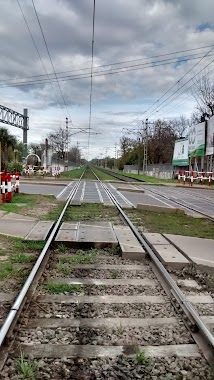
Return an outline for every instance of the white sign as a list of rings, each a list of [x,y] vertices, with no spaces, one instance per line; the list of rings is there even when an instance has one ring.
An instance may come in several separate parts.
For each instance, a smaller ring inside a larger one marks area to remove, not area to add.
[[[214,154],[214,116],[210,118],[207,123],[207,132],[206,149],[206,155],[210,155]]]
[[[193,157],[204,156],[205,144],[205,122],[194,125],[193,125],[189,127],[189,135],[188,140],[189,138],[189,144],[188,153],[189,157]]]
[[[189,143],[188,139],[180,139],[182,140],[177,140],[175,143],[173,158],[172,164],[175,166],[184,166],[188,165],[189,161],[188,158],[188,147]]]

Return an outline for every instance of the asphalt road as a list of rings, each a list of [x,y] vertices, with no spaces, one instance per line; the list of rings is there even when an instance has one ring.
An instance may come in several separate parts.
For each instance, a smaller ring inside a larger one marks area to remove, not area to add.
[[[121,185],[108,183],[107,185],[119,202],[122,207],[137,206],[138,203],[172,207],[183,208],[181,204],[191,207],[196,210],[210,216],[214,217],[214,191],[209,191],[202,189],[181,188],[158,186],[142,186],[145,191],[145,193],[135,193],[127,191],[123,191],[121,192],[117,190],[118,187],[133,188],[140,188],[141,186],[136,186],[127,184]],[[98,182],[91,181],[81,181],[81,184],[73,200],[79,202],[113,204],[106,194],[102,187]],[[20,183],[20,191],[31,194],[51,194],[55,196],[60,200],[66,200],[76,181],[72,181],[66,186],[64,185],[60,186],[40,184],[24,184]],[[195,212],[189,210],[190,214]]]
[[[20,181],[20,192],[21,192],[29,194],[51,194],[57,197],[58,193],[59,195],[65,187],[65,186],[44,185],[34,184],[22,184]]]

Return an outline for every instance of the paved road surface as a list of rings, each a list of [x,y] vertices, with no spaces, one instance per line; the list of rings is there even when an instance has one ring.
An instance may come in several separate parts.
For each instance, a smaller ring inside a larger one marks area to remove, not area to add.
[[[20,192],[23,192],[29,194],[51,194],[56,196],[66,187],[64,186],[43,185],[35,184],[24,184],[20,183]]]

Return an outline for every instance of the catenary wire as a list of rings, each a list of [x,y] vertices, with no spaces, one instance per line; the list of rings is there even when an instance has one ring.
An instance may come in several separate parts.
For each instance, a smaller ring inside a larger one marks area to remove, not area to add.
[[[45,45],[49,58],[51,63],[52,69],[56,79],[61,95],[65,108],[70,119],[71,121],[71,115],[70,117],[69,111],[67,107],[67,105],[65,101],[64,95],[63,95],[61,87],[57,77],[55,69],[53,63],[48,46],[43,30],[41,24],[36,8],[34,2],[34,0],[32,0],[32,3],[36,16],[39,26]]]
[[[170,64],[177,63],[177,58],[176,61],[172,62],[167,62],[159,61],[160,63],[153,64],[145,67],[138,67],[128,66],[124,69],[123,67],[119,70],[107,72],[106,70],[102,72],[93,72],[93,77],[97,77],[105,75],[111,75],[125,72],[132,71],[141,70],[153,67],[164,66]],[[20,87],[18,86],[35,85],[41,85],[47,83],[47,79],[40,79],[42,80],[38,80],[29,82],[20,82],[16,83],[16,82],[6,85],[4,84],[0,85],[1,88],[13,87],[15,86]],[[70,81],[90,78],[89,74],[86,75],[80,74],[75,76],[59,77],[57,79],[62,82],[66,81]],[[181,60],[180,58],[179,62],[186,62],[190,59],[186,59]],[[57,80],[53,78],[49,79],[53,82],[57,82]],[[194,57],[196,58],[191,58],[191,60],[194,59],[198,59],[198,57]],[[138,66],[143,66],[141,65],[135,65]],[[213,56],[213,53],[212,55],[209,56]]]
[[[180,54],[181,53],[198,50],[207,48],[212,46],[214,45],[209,45],[207,46],[206,46],[190,49],[183,50],[170,53],[168,53],[152,56],[145,58],[140,58],[132,60],[129,60],[111,63],[100,65],[94,66],[94,69],[99,69],[105,67],[117,65],[121,64],[134,62],[143,60],[144,61],[150,59],[162,57],[170,55]],[[57,75],[75,72],[77,71],[81,71],[90,70],[90,67],[86,68],[84,68],[76,69],[65,71],[56,72]],[[22,77],[16,78],[16,82],[18,80],[23,80],[42,77],[47,75],[45,74],[36,74],[38,75],[33,75],[25,77]],[[7,82],[14,81],[14,79],[0,79],[0,82]],[[48,76],[54,75],[53,71],[52,73],[47,73]],[[196,54],[194,54],[190,56],[194,56]],[[175,58],[179,60],[179,57]],[[25,20],[26,24],[28,23]],[[149,63],[150,62],[146,63],[149,64]],[[198,54],[200,53],[195,53]]]
[[[60,107],[63,111],[63,108],[56,93],[56,92],[50,79],[44,64],[38,48],[35,41],[28,23],[23,11],[23,10],[19,1],[20,0],[17,0],[18,5],[25,23],[29,32],[30,35],[33,42],[33,44],[36,50],[39,57],[41,63],[46,74],[43,74],[47,76],[48,81],[50,84],[55,95],[57,102],[60,106]]]
[[[95,25],[95,9],[96,5],[95,0],[94,0],[93,5],[93,12],[92,31],[92,35],[91,54],[91,72],[90,79],[91,77],[90,84],[90,91],[89,110],[89,124],[88,130],[89,128],[88,143],[88,150],[87,159],[89,160],[90,139],[91,131],[91,126],[92,108],[92,101],[93,83],[93,69],[94,51],[94,43]]]

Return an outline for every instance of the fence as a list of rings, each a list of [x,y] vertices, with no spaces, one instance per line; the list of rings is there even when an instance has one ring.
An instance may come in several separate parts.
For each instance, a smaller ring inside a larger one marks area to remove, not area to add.
[[[165,179],[169,179],[173,178],[174,171],[173,170],[173,166],[170,164],[155,164],[153,165],[149,165],[148,164],[146,172],[141,169],[139,170],[139,174],[142,174],[150,176],[157,178]],[[138,166],[136,165],[124,165],[124,172],[132,173],[134,174],[138,174]]]
[[[19,193],[19,179],[20,173],[17,172],[15,175],[13,175],[4,171],[0,173],[1,175],[1,189],[2,203],[11,202],[13,194],[15,193]],[[15,179],[15,183],[11,181]]]
[[[191,187],[192,185],[193,187],[194,181],[200,183],[202,186],[203,184],[203,183],[207,181],[208,182],[208,186],[211,186],[211,182],[214,181],[214,174],[213,172],[195,171],[187,171],[183,170],[185,171],[179,171],[178,174],[178,182],[180,185],[181,181],[183,181],[183,185],[185,185],[187,181]]]

